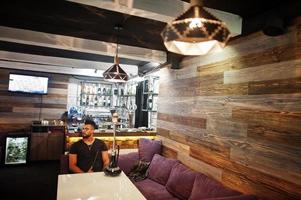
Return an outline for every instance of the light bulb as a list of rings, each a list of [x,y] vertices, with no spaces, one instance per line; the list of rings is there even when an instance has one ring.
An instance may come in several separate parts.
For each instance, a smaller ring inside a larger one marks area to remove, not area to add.
[[[199,28],[203,26],[203,24],[200,18],[196,18],[192,19],[192,20],[189,25],[189,28],[192,29]]]

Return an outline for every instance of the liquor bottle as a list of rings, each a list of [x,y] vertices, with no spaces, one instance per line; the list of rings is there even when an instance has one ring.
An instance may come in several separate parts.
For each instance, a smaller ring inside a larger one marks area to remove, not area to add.
[[[97,91],[98,96],[99,95],[101,95],[101,89],[100,84]]]
[[[110,96],[111,94],[111,88],[108,88],[107,91],[107,95]]]
[[[94,106],[97,106],[98,104],[97,94],[96,96],[95,94]]]
[[[80,97],[80,105],[83,106],[85,105],[85,100],[86,100],[84,95],[83,93]]]
[[[152,110],[152,102],[153,102],[151,98],[148,100],[148,110]]]
[[[102,106],[103,103],[102,98],[103,97],[99,97],[98,102],[98,106]]]
[[[148,85],[149,89],[149,92],[153,92],[153,81],[151,79],[149,82],[149,87]]]
[[[103,88],[103,95],[106,95],[106,88]]]
[[[110,107],[111,101],[109,95],[107,98],[107,107]]]
[[[106,104],[106,97],[104,95],[103,99],[104,97],[103,101],[103,105],[105,108]]]
[[[86,101],[86,105],[89,105],[89,95],[87,95]]]
[[[144,92],[148,92],[148,88],[149,90],[148,86],[149,87],[148,84],[148,82],[150,81],[146,80],[144,82]]]

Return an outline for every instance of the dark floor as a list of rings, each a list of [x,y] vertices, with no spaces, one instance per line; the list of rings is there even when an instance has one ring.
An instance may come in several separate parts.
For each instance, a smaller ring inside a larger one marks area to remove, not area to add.
[[[57,183],[59,168],[59,161],[48,161],[46,162],[36,162],[21,166],[1,166],[0,171],[0,199],[3,200],[19,199],[42,200],[56,200]]]

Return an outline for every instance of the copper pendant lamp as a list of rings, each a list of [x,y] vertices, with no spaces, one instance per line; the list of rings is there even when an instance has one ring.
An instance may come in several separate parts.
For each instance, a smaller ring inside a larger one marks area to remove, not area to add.
[[[112,82],[125,82],[128,80],[128,76],[126,72],[121,68],[119,64],[118,51],[118,34],[117,35],[116,52],[116,54],[114,60],[114,65],[107,69],[103,74],[105,80]],[[120,30],[122,30],[122,27],[118,26],[115,26],[114,29],[118,31],[116,32],[119,33]]]
[[[162,37],[167,50],[178,54],[187,55],[203,55],[215,49],[223,48],[226,44],[230,37],[230,32],[224,23],[218,19],[209,12],[204,9],[203,4],[201,0],[191,0],[191,5],[189,9],[184,13],[168,24],[163,30],[161,34]]]

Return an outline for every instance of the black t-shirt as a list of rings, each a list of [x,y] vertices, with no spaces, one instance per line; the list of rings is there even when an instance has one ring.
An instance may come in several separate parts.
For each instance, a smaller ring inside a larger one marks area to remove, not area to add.
[[[69,154],[77,154],[77,165],[82,171],[87,172],[93,164],[92,170],[95,172],[98,171],[102,171],[103,167],[102,151],[106,151],[108,150],[106,145],[102,140],[96,139],[95,139],[93,143],[91,145],[87,145],[83,140],[80,140],[76,142],[71,146]]]

